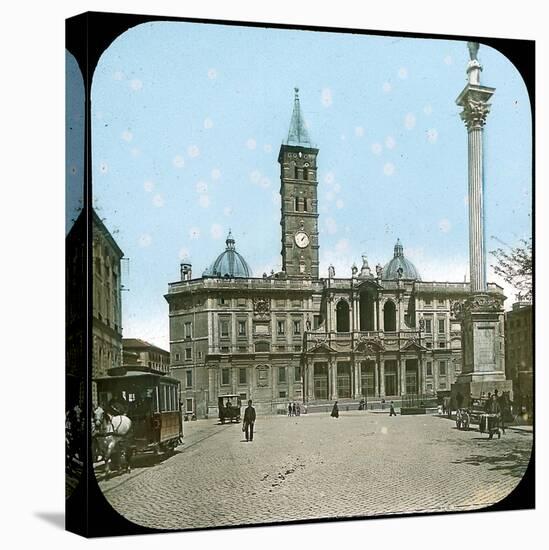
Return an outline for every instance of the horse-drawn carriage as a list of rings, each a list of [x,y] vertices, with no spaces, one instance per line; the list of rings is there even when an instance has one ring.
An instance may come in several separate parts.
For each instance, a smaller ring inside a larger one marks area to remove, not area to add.
[[[218,396],[218,404],[219,418],[222,424],[233,421],[240,422],[241,408],[241,396],[234,394]]]
[[[461,430],[468,429],[471,424],[475,424],[479,426],[479,432],[488,434],[491,440],[495,434],[499,438],[506,422],[513,421],[512,411],[512,407],[507,395],[503,395],[505,396],[497,402],[497,412],[491,411],[491,407],[487,406],[489,402],[487,397],[471,398],[470,406],[466,408],[459,408],[456,413],[456,427]]]
[[[99,406],[94,413],[94,438],[104,450],[111,448],[111,452],[102,453],[108,469],[108,460],[112,453],[116,453],[117,447],[124,452],[129,467],[129,459],[134,453],[151,452],[172,452],[181,441],[183,436],[183,428],[179,395],[179,381],[151,368],[138,366],[133,366],[129,369],[123,367],[110,369],[107,376],[99,377],[94,380],[97,384]],[[111,436],[110,445],[106,445],[104,440]]]

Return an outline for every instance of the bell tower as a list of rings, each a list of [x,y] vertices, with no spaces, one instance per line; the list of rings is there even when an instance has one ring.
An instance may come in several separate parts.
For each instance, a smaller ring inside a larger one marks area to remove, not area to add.
[[[281,146],[278,159],[281,170],[280,175],[281,211],[282,269],[290,278],[319,278],[318,206],[317,195],[317,158],[318,150],[312,144],[302,117],[299,98],[299,89],[295,88],[294,106],[287,140]]]

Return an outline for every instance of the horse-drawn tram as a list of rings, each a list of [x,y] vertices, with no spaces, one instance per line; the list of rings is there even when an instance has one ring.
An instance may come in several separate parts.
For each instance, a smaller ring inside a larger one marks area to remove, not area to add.
[[[183,428],[179,393],[180,381],[148,367],[134,366],[128,369],[123,367],[109,369],[107,376],[96,378],[98,394],[99,406],[111,415],[127,416],[131,422],[131,428],[128,438],[133,451],[138,453],[149,451],[155,452],[162,451],[171,452],[181,442],[183,435]]]

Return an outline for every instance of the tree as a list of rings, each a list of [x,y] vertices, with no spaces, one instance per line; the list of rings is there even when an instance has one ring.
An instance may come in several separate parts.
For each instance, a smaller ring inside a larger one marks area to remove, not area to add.
[[[507,249],[499,248],[491,252],[497,262],[493,267],[496,274],[500,276],[509,284],[518,290],[518,296],[519,300],[531,301],[532,297],[532,278],[533,272],[532,249],[532,237],[520,240],[520,245],[512,248],[506,244]]]

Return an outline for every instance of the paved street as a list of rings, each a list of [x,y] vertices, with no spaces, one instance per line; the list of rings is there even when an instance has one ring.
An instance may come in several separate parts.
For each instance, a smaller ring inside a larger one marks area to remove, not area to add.
[[[138,524],[165,529],[237,525],[266,522],[333,517],[345,517],[420,511],[451,511],[482,508],[503,498],[517,485],[528,463],[532,441],[532,431],[510,429],[500,440],[492,440],[476,431],[458,432],[453,421],[435,416],[401,416],[390,418],[384,413],[342,412],[340,419],[331,419],[328,414],[312,414],[299,417],[258,417],[254,443],[245,443],[240,425],[216,425],[214,419],[185,423],[185,443],[177,454],[164,460],[139,459],[131,475],[121,475],[100,484],[112,506],[124,516]]]

